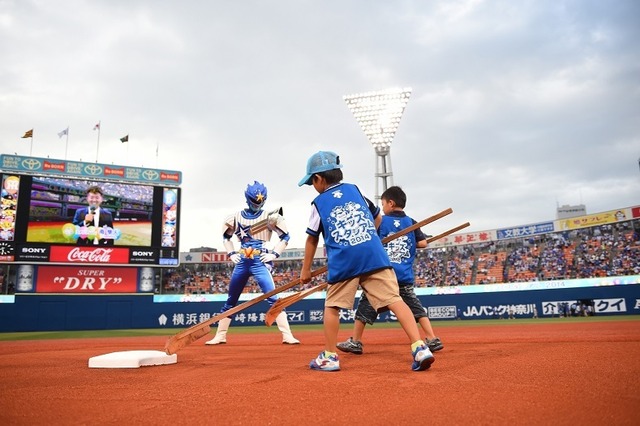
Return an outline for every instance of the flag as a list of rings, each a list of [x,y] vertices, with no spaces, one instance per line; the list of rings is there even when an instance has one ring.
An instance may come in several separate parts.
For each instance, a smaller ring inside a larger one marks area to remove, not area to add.
[[[22,138],[32,138],[33,136],[33,129],[29,129],[31,130],[26,131],[24,135],[23,134]]]
[[[58,133],[59,138],[60,138],[65,135],[68,135],[69,127],[68,127],[62,131]]]
[[[121,138],[120,139],[121,142],[123,143],[128,142],[129,136],[130,135],[127,135]]]
[[[96,131],[94,130],[99,130],[100,128],[100,122],[99,122],[94,126],[93,130]]]

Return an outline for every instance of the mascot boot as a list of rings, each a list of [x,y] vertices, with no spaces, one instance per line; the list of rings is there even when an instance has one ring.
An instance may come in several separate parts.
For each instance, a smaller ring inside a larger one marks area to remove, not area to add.
[[[214,337],[210,340],[204,343],[207,345],[211,345],[226,344],[226,335],[231,322],[231,318],[223,318],[218,322],[217,331]]]
[[[283,339],[282,343],[285,344],[295,345],[301,342],[292,335],[288,321],[286,312],[282,311],[276,318],[276,323],[279,329],[282,334]]]

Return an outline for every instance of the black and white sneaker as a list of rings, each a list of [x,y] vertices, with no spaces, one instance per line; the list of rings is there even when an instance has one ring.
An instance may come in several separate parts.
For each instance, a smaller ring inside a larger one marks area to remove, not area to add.
[[[351,337],[346,341],[337,344],[337,348],[342,351],[355,354],[363,354],[363,346],[362,342],[355,340]]]
[[[441,351],[444,347],[444,346],[438,337],[434,337],[436,338],[430,340],[426,338],[426,343],[429,348],[431,352]]]

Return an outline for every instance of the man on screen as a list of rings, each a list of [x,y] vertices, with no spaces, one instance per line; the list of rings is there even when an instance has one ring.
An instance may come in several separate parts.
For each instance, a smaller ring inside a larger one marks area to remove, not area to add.
[[[79,227],[80,231],[77,241],[77,245],[114,245],[115,233],[113,227],[113,218],[111,213],[108,209],[101,207],[103,200],[103,193],[100,187],[96,186],[90,186],[86,192],[87,207],[79,208],[74,215],[73,224]]]

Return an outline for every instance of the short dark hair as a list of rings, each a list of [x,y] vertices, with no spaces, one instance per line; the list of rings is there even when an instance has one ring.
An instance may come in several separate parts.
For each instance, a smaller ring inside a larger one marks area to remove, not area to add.
[[[104,195],[102,190],[99,186],[95,186],[95,185],[87,188],[86,193],[87,195],[91,193],[97,193],[101,195]]]
[[[406,200],[407,198],[405,193],[398,185],[390,187],[382,193],[381,198],[388,201],[393,201],[397,207],[404,208],[406,205]]]
[[[338,169],[334,169],[317,173],[316,174],[323,177],[329,186],[330,185],[337,184],[343,180],[343,175],[342,170],[337,168]]]

